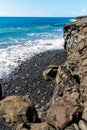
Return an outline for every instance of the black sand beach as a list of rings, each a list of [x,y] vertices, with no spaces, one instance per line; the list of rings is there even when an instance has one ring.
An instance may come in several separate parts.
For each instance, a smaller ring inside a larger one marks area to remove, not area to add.
[[[53,65],[58,65],[58,66],[65,62],[66,58],[66,54],[64,50],[54,50],[52,51],[47,51],[43,53],[38,54],[29,60],[28,60],[24,62],[13,72],[9,75],[8,81],[3,81],[2,79],[2,88],[3,96],[12,95],[28,95],[34,103],[37,109],[42,107],[46,108],[45,107],[51,98],[52,94],[53,94],[54,86],[53,82],[47,82],[43,79],[41,75],[44,70],[50,65],[55,64]]]

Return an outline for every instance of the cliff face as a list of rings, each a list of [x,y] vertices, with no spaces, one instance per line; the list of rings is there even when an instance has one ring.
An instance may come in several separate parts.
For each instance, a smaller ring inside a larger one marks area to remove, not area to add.
[[[78,20],[72,23],[65,25],[64,30],[65,47],[68,57],[67,55],[67,60],[63,65],[58,67],[56,76],[55,77],[55,82],[56,84],[53,97],[51,101],[51,107],[48,114],[47,119],[47,121],[48,123],[53,125],[58,128],[62,129],[67,128],[64,130],[69,130],[70,127],[73,130],[81,129],[82,130],[87,130],[87,17],[79,19]]]
[[[83,17],[82,19],[78,19],[77,21],[67,25],[65,25],[64,30],[65,47],[68,55],[67,60],[64,66],[65,66],[67,70],[68,70],[71,77],[71,79],[72,77],[74,82],[75,80],[75,83],[73,82],[76,87],[78,87],[79,92],[80,96],[79,95],[80,103],[84,104],[83,103],[87,100],[87,93],[86,95],[87,91],[87,17]]]
[[[79,44],[80,41],[87,37],[87,17],[83,18],[85,17],[81,18],[82,19],[78,18],[75,22],[73,22],[70,24],[65,25],[64,30],[64,35],[65,45],[64,45],[67,52],[67,54],[69,54],[73,52]]]

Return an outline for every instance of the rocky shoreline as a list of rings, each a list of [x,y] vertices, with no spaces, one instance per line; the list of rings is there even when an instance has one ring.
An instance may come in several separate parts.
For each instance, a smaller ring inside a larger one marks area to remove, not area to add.
[[[79,18],[75,21],[64,26],[64,38],[65,42],[64,46],[66,52],[63,51],[58,52],[57,50],[52,52],[41,53],[40,55],[37,55],[29,61],[27,61],[21,64],[21,66],[10,75],[8,81],[4,82],[1,79],[2,94],[4,98],[0,102],[0,130],[6,129],[7,130],[87,130],[87,17],[82,17],[80,18]],[[66,58],[66,54],[67,52],[67,61]],[[43,77],[42,79],[41,74],[41,72]],[[16,96],[11,96],[11,95],[15,95]]]
[[[26,61],[22,63],[21,64],[16,70],[9,75],[8,79],[4,80],[1,81],[2,87],[2,93],[3,97],[5,97],[11,95],[19,95],[23,96],[27,95],[33,102],[36,108],[39,113],[39,116],[41,116],[41,113],[47,110],[49,106],[49,102],[53,94],[55,84],[52,81],[48,82],[45,81],[42,76],[42,72],[47,68],[47,66],[51,64],[51,65],[56,64],[54,65],[59,65],[63,64],[66,60],[66,52],[63,50],[53,50],[51,51],[46,51],[46,52],[35,55],[34,57],[29,60]]]

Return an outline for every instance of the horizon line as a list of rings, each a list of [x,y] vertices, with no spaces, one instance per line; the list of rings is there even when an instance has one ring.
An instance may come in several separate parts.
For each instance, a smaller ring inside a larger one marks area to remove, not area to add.
[[[45,17],[54,18],[52,17],[56,18],[61,17],[59,18],[66,17],[64,18],[69,17],[73,18],[78,16],[0,16],[1,17],[29,17],[34,18],[32,17],[36,17],[40,18],[38,17],[43,18],[47,18]]]

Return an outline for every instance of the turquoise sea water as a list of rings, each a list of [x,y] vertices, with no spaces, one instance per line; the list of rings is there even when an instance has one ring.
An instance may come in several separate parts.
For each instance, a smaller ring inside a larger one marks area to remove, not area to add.
[[[51,18],[31,17],[0,17],[0,78],[7,76],[10,73],[15,69],[20,63],[28,58],[28,59],[38,53],[43,52],[47,50],[59,49],[63,49],[63,28],[64,24],[68,23],[68,22],[72,21],[73,18]]]

